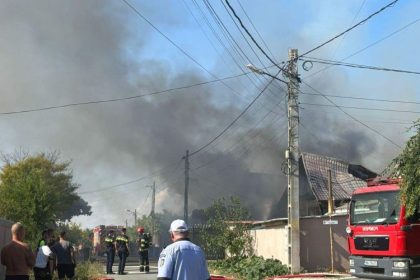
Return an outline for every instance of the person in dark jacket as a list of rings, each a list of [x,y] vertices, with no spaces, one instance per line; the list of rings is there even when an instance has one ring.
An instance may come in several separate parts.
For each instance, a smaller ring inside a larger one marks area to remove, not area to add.
[[[140,266],[139,268],[140,272],[144,272],[148,273],[150,269],[149,268],[149,249],[152,244],[152,242],[151,237],[149,233],[145,233],[143,227],[139,227],[137,231],[138,231],[139,237],[137,241],[139,254],[140,256]]]
[[[118,274],[122,275],[127,273],[124,272],[126,260],[129,254],[129,249],[128,245],[129,243],[129,239],[127,235],[126,234],[126,229],[122,227],[121,233],[117,236],[116,241],[116,248],[118,253],[119,259],[119,263]]]
[[[115,246],[116,236],[115,238],[114,230],[111,229],[105,239],[106,248],[107,256],[107,263],[106,270],[107,274],[114,274],[112,270],[113,265],[116,251]]]

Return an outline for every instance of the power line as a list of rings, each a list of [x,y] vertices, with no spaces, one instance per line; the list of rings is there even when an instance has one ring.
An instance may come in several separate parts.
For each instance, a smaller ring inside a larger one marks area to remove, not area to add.
[[[248,104],[240,114],[227,126],[218,134],[208,142],[190,154],[190,156],[192,156],[200,152],[207,147],[213,143],[219,138],[237,122],[248,110],[262,95],[268,87],[274,80],[275,79],[271,79],[269,83],[266,84],[266,85],[260,92],[252,101],[252,102]],[[277,76],[281,71],[282,70],[279,70],[276,75]]]
[[[360,6],[354,17],[351,22],[350,26],[352,26],[358,17],[360,13],[366,2],[366,0],[363,0],[363,1]],[[341,46],[345,39],[347,35],[346,33],[341,39],[335,49],[332,57],[335,58],[336,54],[337,54],[338,50]]]
[[[358,64],[341,62],[342,61],[337,61],[324,59],[309,57],[305,57],[302,59],[303,58],[299,59],[306,62],[312,62],[329,65],[340,66],[350,67],[355,68],[364,69],[375,70],[393,72],[411,74],[415,74],[419,76],[420,72],[407,70],[398,69],[381,67],[375,66]]]
[[[249,138],[252,139],[256,137],[260,134],[261,134],[261,131],[257,131],[254,135],[251,136],[252,131],[257,128],[259,124],[263,122],[268,116],[270,113],[269,111],[262,119],[258,121],[258,122],[253,129],[249,130],[238,142],[236,142],[232,145],[226,149],[225,148],[222,152],[223,154],[230,153],[239,147],[239,145],[242,141],[246,141],[245,139]],[[222,156],[217,157],[192,169],[196,170],[200,169],[214,163],[222,158]],[[284,118],[283,117],[283,116],[275,120],[276,116],[270,121],[274,121],[266,128],[271,128],[275,123]],[[249,144],[249,142],[248,141],[245,145]],[[276,106],[278,105],[277,103]]]
[[[402,149],[402,147],[391,139],[383,134],[379,131],[374,128],[371,127],[366,124],[347,112],[334,102],[327,96],[325,95],[321,92],[305,82],[306,81],[302,81],[302,83],[303,83],[310,88],[321,95],[329,102],[349,117],[363,126],[367,128],[377,134],[391,143],[395,146],[401,149]]]
[[[347,56],[340,60],[340,61],[344,61],[368,49],[378,44],[395,35],[409,27],[420,21],[420,18],[418,18],[405,25],[380,39],[375,41],[353,53]],[[334,66],[330,65],[323,68],[311,74],[304,77],[306,79],[326,70]]]
[[[329,97],[346,99],[361,100],[370,101],[381,102],[394,103],[413,104],[420,104],[420,102],[404,100],[400,100],[382,99],[371,98],[352,96],[344,96],[338,95],[324,94],[322,95],[318,93],[300,92],[302,94],[307,95],[318,96],[322,96],[324,95]]]
[[[338,107],[345,109],[356,109],[360,110],[379,111],[392,112],[411,113],[420,114],[420,111],[401,110],[389,109],[375,108],[365,107],[347,106],[341,106],[341,105]],[[336,105],[328,104],[319,104],[302,102],[299,104],[312,106],[331,107],[337,107]]]
[[[275,55],[274,55],[265,41],[251,19],[248,15],[248,14],[242,5],[240,1],[241,0],[237,0],[238,3],[241,9],[250,23],[253,28],[257,34],[263,44],[270,54],[271,56],[275,58]]]
[[[142,13],[126,0],[121,0],[141,18],[147,23],[157,32],[175,47],[187,57],[207,73],[216,79],[220,79],[219,78],[195,59],[187,52],[171,39],[142,14]],[[223,85],[230,89],[234,94],[242,98],[246,98],[243,96],[223,81],[221,81]]]
[[[282,71],[284,71],[284,69],[277,64],[264,50],[255,39],[253,36],[245,26],[242,21],[240,17],[239,17],[234,9],[231,5],[228,0],[225,0],[226,3],[233,14],[247,34],[253,42],[269,61],[274,64]]]
[[[175,166],[174,172],[179,168],[180,164],[183,161],[179,160],[176,163],[168,165],[160,169],[153,172],[149,175],[145,176],[135,179],[129,181],[106,187],[96,189],[82,192],[78,192],[78,194],[88,194],[106,191],[112,189],[132,184],[137,182],[156,177],[162,174],[163,172],[171,167]]]
[[[252,72],[244,72],[244,73],[231,76],[223,78],[220,78],[208,81],[197,83],[189,85],[177,87],[143,94],[125,97],[109,99],[88,101],[84,102],[69,103],[67,104],[50,106],[38,108],[18,110],[5,112],[0,112],[0,115],[9,115],[42,111],[71,107],[85,105],[90,105],[95,104],[116,102],[129,100],[141,98],[156,95],[167,93],[173,91],[181,90],[203,85],[209,84],[239,77],[247,75]]]
[[[241,61],[242,59],[242,65],[248,64],[251,60],[234,37],[216,11],[211,3],[207,0],[203,0],[204,5],[205,4],[206,8],[216,24],[231,47],[238,56]],[[265,68],[264,64],[245,37],[236,23],[228,12],[228,14],[232,19],[245,41],[251,49],[263,67]],[[258,88],[257,84],[248,76],[247,77],[256,88]],[[265,79],[260,76],[256,75],[257,80],[261,82]],[[269,87],[269,91],[273,96],[274,94]],[[227,11],[228,11],[224,4],[223,4],[222,0],[220,0],[224,6]],[[237,66],[243,71],[241,66],[239,65]],[[276,67],[278,66],[272,65]]]
[[[340,33],[330,39],[319,45],[315,47],[300,55],[299,57],[301,57],[313,52],[328,44],[338,38],[349,32],[359,26],[363,24],[373,17],[377,15],[395,4],[400,0],[395,0],[380,9],[354,25]]]

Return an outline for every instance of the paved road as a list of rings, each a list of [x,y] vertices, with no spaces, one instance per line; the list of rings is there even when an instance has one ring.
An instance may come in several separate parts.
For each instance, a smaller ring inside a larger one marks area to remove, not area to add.
[[[128,274],[124,275],[116,275],[118,274],[111,275],[107,275],[107,277],[112,278],[116,280],[155,280],[157,277],[157,267],[153,265],[151,267],[151,271],[147,274],[140,272],[139,271],[139,265],[129,264],[126,267],[125,271]],[[114,271],[118,271],[118,267],[114,265],[113,270]]]

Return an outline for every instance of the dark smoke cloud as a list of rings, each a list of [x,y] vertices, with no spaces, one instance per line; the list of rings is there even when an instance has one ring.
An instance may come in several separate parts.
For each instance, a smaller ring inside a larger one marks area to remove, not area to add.
[[[82,101],[135,95],[208,80],[179,53],[175,56],[162,52],[167,41],[153,41],[155,34],[119,2],[89,1],[58,2],[54,1],[2,1],[0,11],[0,71],[1,97],[0,112]],[[188,148],[192,152],[208,141],[237,116],[257,91],[248,85],[247,79],[228,81],[244,97],[240,98],[221,85],[202,86],[143,99],[0,117],[2,150],[8,152],[20,147],[32,151],[59,150],[65,159],[72,159],[75,178],[82,185],[81,192],[128,181],[179,161]],[[255,123],[285,94],[273,85],[270,91],[216,144],[191,159],[191,209],[208,206],[214,198],[231,195],[240,197],[256,219],[268,218],[285,189],[285,177],[281,170],[286,142],[284,120],[271,124],[278,116],[272,114],[259,124]],[[302,131],[302,150],[310,152],[324,154],[357,163],[363,162],[366,157],[378,151],[376,140],[352,123],[334,119],[328,115],[303,113],[305,124],[317,137],[313,138]],[[128,217],[125,209],[140,208],[141,213],[148,213],[149,207],[145,200],[149,189],[143,187],[154,179],[149,179],[136,184],[83,196],[93,205],[93,217],[80,219],[86,225],[105,223],[122,223]],[[156,178],[159,190],[157,198],[158,210],[168,209],[181,214],[183,189],[183,163],[176,168],[171,167]],[[162,11],[148,1],[137,3],[162,28],[182,29],[187,24],[174,12],[161,16]],[[336,89],[336,84],[320,83],[322,89]],[[301,34],[287,36],[301,42]],[[277,42],[281,49],[287,50],[286,43]],[[168,4],[172,10],[179,11],[178,5]],[[275,109],[284,115],[284,105]],[[193,169],[209,162],[214,162],[200,169]]]

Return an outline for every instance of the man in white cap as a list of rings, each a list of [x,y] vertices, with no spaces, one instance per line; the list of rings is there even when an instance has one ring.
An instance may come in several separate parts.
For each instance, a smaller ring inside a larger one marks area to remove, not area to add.
[[[208,271],[207,265],[204,253],[200,247],[192,243],[188,238],[188,227],[184,220],[174,220],[171,224],[169,232],[173,243],[164,249],[160,255],[158,266],[158,280],[206,280],[210,279],[210,275]]]

